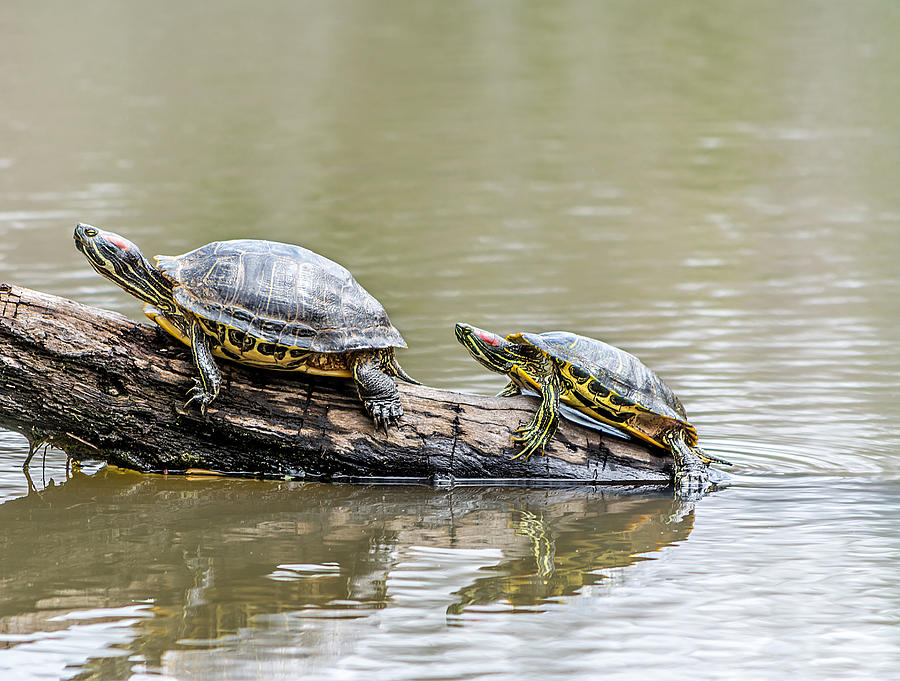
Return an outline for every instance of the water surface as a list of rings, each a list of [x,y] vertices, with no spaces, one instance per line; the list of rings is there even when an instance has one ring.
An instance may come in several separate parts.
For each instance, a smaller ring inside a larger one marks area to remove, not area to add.
[[[94,273],[70,241],[77,220],[124,233],[149,253],[179,253],[216,238],[257,237],[300,243],[344,264],[381,300],[411,346],[400,358],[406,370],[429,384],[469,392],[496,393],[505,381],[479,368],[453,338],[452,323],[462,320],[501,333],[563,329],[598,337],[637,354],[676,389],[709,450],[735,462],[736,485],[688,509],[667,496],[636,496],[612,491],[340,486],[142,476],[90,466],[67,475],[62,452],[35,458],[32,490],[19,469],[28,447],[20,435],[0,432],[0,665],[4,678],[140,679],[379,678],[403,679],[696,678],[896,678],[900,666],[898,548],[900,320],[900,98],[894,84],[900,65],[900,8],[888,2],[747,2],[385,3],[190,3],[159,9],[90,0],[79,4],[6,2],[0,10],[4,112],[0,129],[0,278],[140,317],[140,304]]]

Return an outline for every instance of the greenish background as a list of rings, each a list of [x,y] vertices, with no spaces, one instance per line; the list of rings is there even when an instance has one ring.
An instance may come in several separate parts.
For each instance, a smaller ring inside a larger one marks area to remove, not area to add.
[[[563,329],[599,337],[639,355],[678,391],[707,448],[735,462],[736,485],[690,509],[664,497],[616,497],[589,490],[427,489],[162,479],[103,471],[66,480],[59,451],[38,462],[31,495],[19,468],[28,447],[17,434],[0,433],[0,668],[7,678],[171,679],[469,679],[888,678],[900,668],[898,559],[900,315],[900,5],[887,1],[480,2],[9,2],[0,3],[0,278],[140,317],[140,304],[92,271],[71,243],[77,220],[123,233],[149,253],[177,254],[216,238],[257,237],[300,243],[344,264],[382,302],[410,345],[400,358],[407,370],[428,384],[469,392],[497,392],[504,380],[479,368],[453,339],[452,324],[461,320],[501,333]]]

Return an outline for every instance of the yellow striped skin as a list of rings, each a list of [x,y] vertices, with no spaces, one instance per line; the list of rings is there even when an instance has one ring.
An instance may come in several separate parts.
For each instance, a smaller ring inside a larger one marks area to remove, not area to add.
[[[211,338],[220,342],[211,342],[211,352],[217,357],[239,362],[250,366],[274,370],[340,377],[352,377],[351,363],[352,353],[319,353],[301,349],[271,344],[271,351],[265,344],[243,334],[235,329],[201,319],[199,321]],[[153,305],[147,304],[143,310],[146,316],[175,338],[190,347],[192,341],[173,321]],[[268,352],[260,352],[260,345]]]

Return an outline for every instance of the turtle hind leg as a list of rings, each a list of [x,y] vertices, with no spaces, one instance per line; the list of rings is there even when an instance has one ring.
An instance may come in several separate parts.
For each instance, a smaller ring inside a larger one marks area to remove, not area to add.
[[[194,386],[188,391],[188,398],[184,405],[185,410],[195,402],[198,406],[201,414],[205,416],[208,406],[218,395],[221,385],[221,375],[212,354],[208,337],[197,320],[191,320],[189,330],[193,360],[199,372],[199,378],[195,380]]]
[[[674,486],[677,496],[689,500],[695,500],[701,498],[712,486],[706,465],[699,454],[684,442],[683,432],[675,431],[666,434],[663,438],[670,448],[675,462]]]
[[[555,434],[557,430],[559,421],[559,407],[560,383],[557,375],[554,371],[543,384],[541,393],[542,397],[541,403],[531,422],[518,428],[512,438],[516,442],[524,445],[523,450],[511,458],[513,460],[523,457],[525,462],[535,453],[543,453],[546,446]]]
[[[399,393],[396,384],[386,370],[390,370],[390,359],[386,363],[380,353],[361,353],[356,356],[352,362],[352,373],[356,383],[358,395],[366,410],[374,420],[376,431],[380,428],[387,432],[388,426],[398,421],[403,414]]]

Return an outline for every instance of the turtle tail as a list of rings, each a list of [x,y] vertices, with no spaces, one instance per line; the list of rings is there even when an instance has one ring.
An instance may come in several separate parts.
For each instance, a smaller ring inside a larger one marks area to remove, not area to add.
[[[712,463],[729,466],[734,465],[730,461],[707,454],[706,451],[698,447],[694,447],[694,451],[704,463],[708,465]]]
[[[391,352],[390,355],[389,360],[385,369],[387,373],[400,379],[408,383],[416,385],[420,385],[422,384],[407,374],[399,364],[393,352]]]

